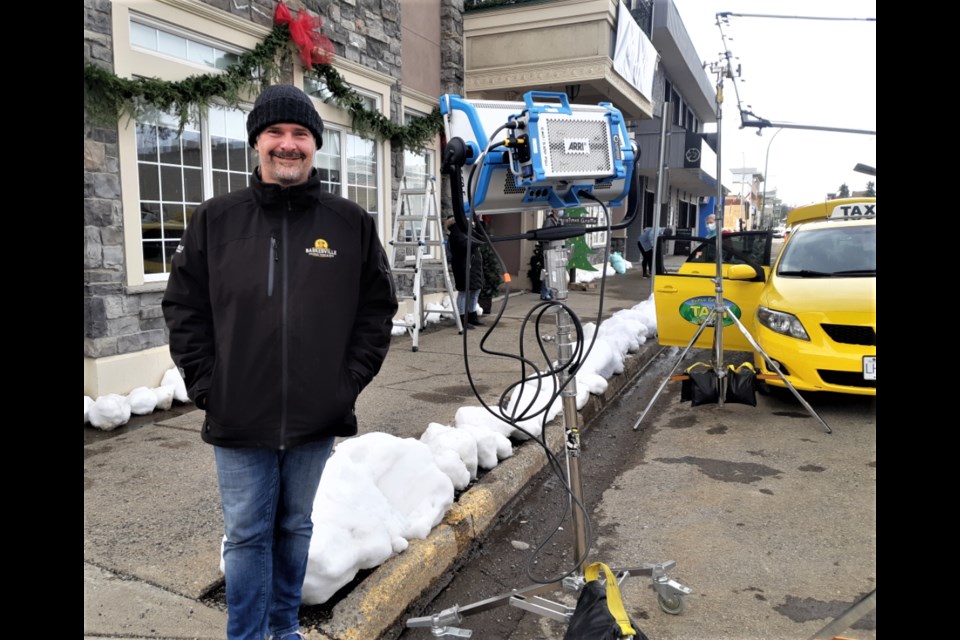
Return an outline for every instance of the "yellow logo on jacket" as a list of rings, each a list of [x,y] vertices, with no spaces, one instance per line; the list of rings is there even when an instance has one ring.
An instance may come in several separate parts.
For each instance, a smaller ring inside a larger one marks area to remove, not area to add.
[[[307,254],[312,257],[323,258],[332,258],[336,256],[337,251],[329,248],[328,242],[325,239],[319,238],[314,241],[314,247],[309,247],[305,250]]]

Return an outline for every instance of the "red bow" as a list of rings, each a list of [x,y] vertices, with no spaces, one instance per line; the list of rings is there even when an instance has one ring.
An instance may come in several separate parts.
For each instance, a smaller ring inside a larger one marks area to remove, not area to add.
[[[329,39],[317,31],[322,25],[322,18],[310,15],[306,10],[298,11],[297,17],[293,18],[291,12],[283,2],[279,2],[275,10],[274,24],[288,24],[291,38],[297,45],[300,51],[300,56],[305,66],[309,69],[318,64],[329,64],[333,51],[333,46]]]

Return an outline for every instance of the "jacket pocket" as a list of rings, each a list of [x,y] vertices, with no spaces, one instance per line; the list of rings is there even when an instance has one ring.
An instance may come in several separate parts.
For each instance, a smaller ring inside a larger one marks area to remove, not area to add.
[[[276,269],[279,259],[279,243],[275,237],[271,235],[270,240],[270,250],[268,253],[267,280],[267,297],[272,297],[273,293],[276,274]]]

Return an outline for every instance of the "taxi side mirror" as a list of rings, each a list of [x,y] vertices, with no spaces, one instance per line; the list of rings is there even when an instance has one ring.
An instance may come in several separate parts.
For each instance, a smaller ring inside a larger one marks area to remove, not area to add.
[[[737,280],[754,280],[757,276],[757,271],[753,266],[746,264],[737,264],[735,265],[724,265],[723,270],[723,277],[728,279]]]

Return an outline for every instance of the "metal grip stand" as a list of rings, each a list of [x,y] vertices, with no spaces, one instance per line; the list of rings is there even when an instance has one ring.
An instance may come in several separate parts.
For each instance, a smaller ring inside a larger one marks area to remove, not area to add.
[[[561,366],[558,373],[565,431],[565,451],[567,478],[571,493],[572,509],[572,521],[575,550],[578,565],[575,573],[558,581],[532,585],[467,605],[451,607],[431,616],[411,618],[406,621],[406,628],[429,627],[434,637],[470,638],[473,631],[452,625],[461,623],[464,617],[505,605],[509,605],[568,624],[576,608],[540,596],[560,589],[578,593],[586,583],[583,570],[588,555],[585,510],[575,505],[584,505],[581,474],[580,417],[576,405],[576,379],[571,376],[567,367]],[[658,604],[666,613],[677,615],[684,611],[684,597],[692,593],[691,589],[668,577],[665,573],[676,566],[674,559],[659,563],[652,563],[630,568],[611,568],[619,585],[629,576],[651,576],[653,588],[657,595]],[[566,271],[570,251],[558,241],[553,241],[544,252],[544,286],[548,287],[555,301],[564,301],[568,298]],[[559,364],[569,363],[573,356],[574,343],[571,337],[572,319],[565,306],[556,305],[556,334]]]
[[[728,307],[722,297],[722,276],[714,278],[717,288],[717,295],[715,306],[711,309],[710,314],[698,327],[692,338],[656,391],[633,427],[636,431],[679,366],[707,327],[712,326],[715,330],[713,346],[713,367],[718,380],[718,405],[723,406],[726,389],[726,372],[723,366],[723,358],[722,335],[724,318],[730,318],[754,349],[763,357],[769,368],[775,372],[791,392],[804,407],[823,427],[826,433],[832,433],[832,429],[800,394],[782,372],[776,362],[762,349],[737,316]],[[720,269],[718,264],[718,274]]]
[[[717,380],[719,406],[723,406],[726,389],[726,371],[723,365],[723,346],[722,335],[725,318],[729,318],[738,328],[753,348],[763,357],[769,368],[775,372],[785,385],[811,415],[818,420],[827,433],[833,433],[831,429],[796,389],[782,372],[779,366],[759,345],[739,319],[729,308],[723,296],[723,249],[722,245],[724,206],[723,186],[719,178],[721,176],[723,77],[733,77],[730,61],[731,54],[727,51],[726,60],[711,66],[711,70],[718,74],[716,99],[717,115],[717,206],[721,208],[715,214],[717,229],[715,240],[715,276],[712,280],[715,286],[715,297],[714,306],[699,325],[692,338],[659,387],[634,425],[633,430],[637,430],[680,364],[697,341],[707,326],[714,327],[712,364]],[[656,259],[653,270],[653,290],[656,291]]]

